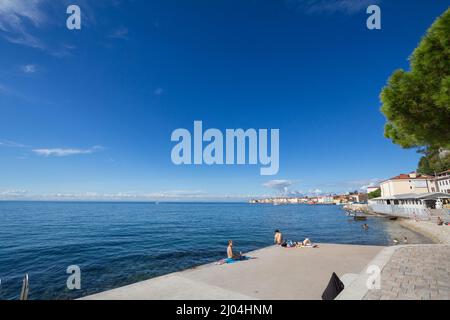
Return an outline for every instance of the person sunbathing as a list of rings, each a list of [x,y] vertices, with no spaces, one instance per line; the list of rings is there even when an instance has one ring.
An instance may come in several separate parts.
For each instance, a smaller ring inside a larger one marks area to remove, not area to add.
[[[227,258],[222,259],[215,263],[218,265],[228,264],[233,263],[239,261],[243,261],[247,260],[256,259],[256,258],[243,255],[242,255],[241,251],[239,254],[235,254],[233,251],[233,241],[231,240],[228,241],[227,254]]]
[[[301,248],[317,248],[320,247],[316,244],[312,243],[310,239],[308,238],[307,238],[302,242],[300,242],[297,246]]]
[[[277,245],[281,245],[283,242],[282,237],[282,233],[277,229],[276,231],[275,229],[274,239],[274,243]]]
[[[228,241],[227,255],[228,259],[239,260],[242,258],[242,254],[241,253],[237,254],[236,255],[233,251],[233,241],[231,240]]]

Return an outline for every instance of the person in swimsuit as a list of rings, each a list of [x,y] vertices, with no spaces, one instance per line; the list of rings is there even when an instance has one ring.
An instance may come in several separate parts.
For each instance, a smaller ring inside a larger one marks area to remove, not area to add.
[[[230,240],[228,241],[227,254],[228,259],[238,260],[241,259],[242,255],[240,253],[238,254],[233,253],[233,242],[234,241]]]
[[[277,229],[276,231],[275,229],[274,239],[274,243],[277,245],[281,245],[283,242],[282,237],[282,233]]]

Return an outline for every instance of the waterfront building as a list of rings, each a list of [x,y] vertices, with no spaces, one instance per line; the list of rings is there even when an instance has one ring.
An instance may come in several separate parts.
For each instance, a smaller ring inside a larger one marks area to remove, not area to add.
[[[349,197],[351,202],[360,203],[366,203],[368,200],[368,194],[360,193],[356,194],[350,194]]]
[[[436,179],[436,184],[439,191],[439,192],[446,193],[450,194],[450,170],[448,170],[437,174]]]
[[[418,174],[414,172],[409,174],[401,174],[380,183],[381,193],[383,198],[389,197],[393,197],[398,195],[414,193],[416,194],[433,193],[438,191],[435,181],[435,177],[431,176]]]
[[[427,220],[434,216],[446,216],[449,212],[447,208],[450,203],[450,194],[434,192],[430,193],[414,193],[400,194],[392,196],[384,196],[369,200],[369,207],[373,212],[395,216],[410,218]]]
[[[346,204],[352,201],[349,196],[350,195],[337,195],[333,197],[333,202],[338,205],[342,204]]]
[[[333,197],[331,196],[321,196],[317,197],[317,203],[320,204],[334,204],[333,199]]]

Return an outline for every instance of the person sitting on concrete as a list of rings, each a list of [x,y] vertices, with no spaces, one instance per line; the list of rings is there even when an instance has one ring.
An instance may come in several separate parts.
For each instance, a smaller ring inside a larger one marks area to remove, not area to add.
[[[440,215],[437,219],[437,224],[438,226],[442,226],[444,223],[445,222],[441,219]]]
[[[218,265],[229,264],[230,264],[240,261],[254,259],[256,258],[249,257],[244,255],[241,254],[243,253],[235,254],[233,251],[233,242],[234,241],[230,240],[228,242],[227,254],[227,258],[226,259],[222,259],[215,263]]]
[[[228,241],[227,255],[228,259],[239,260],[242,258],[242,254],[241,253],[237,254],[236,255],[233,251],[233,241],[231,240]]]
[[[276,231],[275,229],[274,239],[274,243],[277,245],[281,245],[283,243],[282,234],[278,229]]]

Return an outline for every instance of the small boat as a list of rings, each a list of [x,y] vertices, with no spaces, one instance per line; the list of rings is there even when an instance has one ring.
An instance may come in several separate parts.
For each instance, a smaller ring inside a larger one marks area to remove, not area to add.
[[[367,219],[367,217],[365,216],[356,216],[355,214],[354,219],[356,221],[366,221]]]

